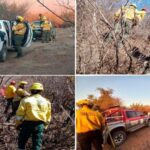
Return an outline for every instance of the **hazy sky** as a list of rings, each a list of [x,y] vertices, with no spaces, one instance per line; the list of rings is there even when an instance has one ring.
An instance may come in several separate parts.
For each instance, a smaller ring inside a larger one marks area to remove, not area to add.
[[[34,12],[39,13],[44,11],[48,11],[40,5],[37,1],[38,0],[10,0],[12,1],[8,0],[4,0],[7,1],[10,3],[14,3],[15,1],[18,5],[25,2],[29,3],[30,5],[28,9],[28,12]],[[58,13],[62,11],[62,8],[58,6],[58,2],[57,4],[56,0],[42,0],[40,1],[45,3],[45,5],[46,5],[51,9],[55,11],[55,12],[59,12]],[[70,0],[71,4],[73,4],[74,0]],[[59,1],[63,1],[67,2],[67,0],[61,0]]]
[[[131,0],[131,2],[133,2],[137,4],[138,8],[141,8],[139,9],[144,8],[150,8],[150,0]]]
[[[136,4],[138,9],[145,8],[149,11],[147,12],[150,12],[150,0],[131,0],[128,2],[135,3]],[[122,4],[125,4],[127,0],[121,0],[115,5],[117,6],[118,4],[119,8]]]
[[[94,76],[88,77],[84,77],[78,76],[76,79],[76,100],[78,100],[86,97],[91,94],[98,96],[99,96],[99,92],[95,89],[99,87],[104,88],[112,88],[114,91],[114,96],[121,98],[123,100],[124,104],[129,106],[130,104],[138,102],[139,103],[145,104],[149,104],[150,106],[150,75],[149,77],[147,76],[100,76],[98,77]]]

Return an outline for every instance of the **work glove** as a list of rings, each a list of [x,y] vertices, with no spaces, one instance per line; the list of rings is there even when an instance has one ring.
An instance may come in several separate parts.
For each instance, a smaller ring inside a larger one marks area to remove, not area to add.
[[[19,131],[21,128],[22,124],[16,126],[16,130]]]

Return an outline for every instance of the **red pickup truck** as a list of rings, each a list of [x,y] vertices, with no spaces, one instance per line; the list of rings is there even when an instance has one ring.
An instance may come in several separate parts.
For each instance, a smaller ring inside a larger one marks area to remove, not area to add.
[[[118,146],[122,144],[123,144],[127,137],[127,133],[135,131],[145,126],[150,126],[150,117],[147,115],[141,112],[129,109],[118,107],[113,107],[115,108],[111,108],[104,112],[103,114],[106,119],[107,128],[106,129],[104,132],[104,144],[108,142],[109,144],[111,143],[110,136],[110,134],[112,138],[115,145]]]

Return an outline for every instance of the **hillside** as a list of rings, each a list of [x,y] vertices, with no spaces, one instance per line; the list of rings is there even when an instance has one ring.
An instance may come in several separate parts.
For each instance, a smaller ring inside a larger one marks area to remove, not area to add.
[[[107,37],[115,32],[114,21],[114,14],[120,6],[118,3],[118,1],[110,0],[106,2],[102,0],[97,1],[93,0],[78,0],[78,4],[77,9],[78,9],[77,16],[78,14],[77,27],[77,73],[82,74],[110,74],[114,73],[115,74],[142,74],[149,73],[150,41],[149,32],[150,34],[150,19],[149,12],[146,16],[143,21],[138,24],[139,25],[134,26],[129,35],[130,36],[125,36],[114,34],[112,39],[108,40]]]
[[[67,149],[73,150],[74,148],[74,121],[73,123],[74,115],[74,78],[72,77],[34,77],[29,76],[23,77],[13,77],[15,76],[9,77],[0,77],[0,82],[3,84],[8,84],[10,80],[15,80],[18,82],[21,80],[25,80],[29,82],[29,86],[27,87],[27,91],[29,87],[33,82],[40,82],[44,84],[44,91],[42,95],[49,99],[52,104],[52,119],[48,128],[44,133],[42,146],[42,150],[49,150],[47,149],[56,150],[69,150]],[[0,113],[0,149],[3,150],[12,150],[16,149],[17,145],[17,136],[18,134],[15,128],[14,123],[14,118],[13,117],[9,124],[5,122],[6,118],[6,115],[2,112],[4,112],[5,104],[5,99],[0,98],[0,108],[1,106]],[[27,150],[31,150],[31,139],[30,139],[27,145]]]

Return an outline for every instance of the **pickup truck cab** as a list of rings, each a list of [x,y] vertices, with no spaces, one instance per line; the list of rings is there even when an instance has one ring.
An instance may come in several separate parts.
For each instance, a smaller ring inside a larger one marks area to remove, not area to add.
[[[117,107],[115,108],[111,108],[104,112],[103,114],[106,119],[107,126],[105,131],[104,132],[104,144],[108,142],[109,144],[113,144],[112,143],[110,136],[110,134],[112,138],[115,145],[118,146],[122,144],[123,144],[127,137],[127,133],[136,131],[137,130],[145,126],[150,126],[150,117],[141,112],[130,109],[123,108]]]
[[[13,37],[12,27],[15,22],[13,21],[4,20],[0,20],[0,61],[3,62],[6,60],[7,54],[7,50],[9,49],[13,49],[14,47],[14,42],[12,37]],[[25,22],[25,24],[27,28],[27,30],[25,34],[24,40],[22,42],[22,47],[29,47],[31,44],[33,35],[32,30],[29,24],[30,23]]]

